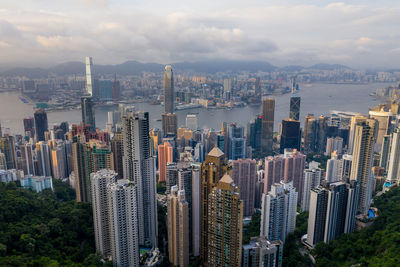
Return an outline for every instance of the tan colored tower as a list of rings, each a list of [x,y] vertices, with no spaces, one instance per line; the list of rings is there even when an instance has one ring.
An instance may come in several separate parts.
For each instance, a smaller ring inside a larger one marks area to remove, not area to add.
[[[261,146],[262,154],[266,156],[271,155],[272,155],[273,137],[274,118],[275,104],[275,99],[271,98],[267,98],[263,99],[262,121],[262,127]]]
[[[202,163],[201,169],[201,173],[200,208],[200,230],[201,234],[200,245],[200,255],[204,262],[206,262],[208,257],[208,241],[207,237],[208,227],[208,197],[213,188],[227,170],[225,160],[225,155],[219,148],[215,147],[209,152],[210,153],[206,156],[206,160]]]
[[[189,205],[185,198],[185,190],[178,190],[178,186],[174,185],[176,186],[171,187],[171,192],[168,196],[168,241],[169,257],[170,263],[175,266],[184,267],[188,266],[189,262]]]
[[[238,186],[235,185],[231,177],[226,173],[219,181],[209,194],[208,219],[208,229],[207,233],[208,237],[207,251],[208,257],[206,261],[206,266],[224,266],[237,267],[241,266],[242,236],[242,218],[243,207]]]
[[[168,163],[172,163],[173,161],[173,149],[169,142],[165,142],[163,145],[159,145],[158,148],[158,156],[159,176],[159,182],[162,181],[166,181],[166,167]]]

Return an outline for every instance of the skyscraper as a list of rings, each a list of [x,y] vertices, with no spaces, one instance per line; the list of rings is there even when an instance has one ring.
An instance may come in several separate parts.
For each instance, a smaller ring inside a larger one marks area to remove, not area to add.
[[[186,267],[189,263],[189,205],[185,198],[185,190],[179,190],[176,185],[171,188],[171,193],[167,196],[168,200],[168,241],[169,261],[175,266]]]
[[[21,167],[26,175],[31,175],[33,176],[38,175],[36,168],[37,164],[35,164],[36,158],[35,160],[35,155],[33,145],[29,143],[26,143],[20,146],[21,156]]]
[[[314,189],[320,185],[322,176],[322,170],[319,168],[314,168],[305,169],[304,174],[303,193],[301,201],[301,210],[302,212],[307,211],[309,210],[310,202],[310,197],[311,189]]]
[[[94,81],[93,64],[92,57],[86,57],[86,92],[89,96],[93,96],[94,88]]]
[[[45,135],[44,133],[48,131],[48,127],[47,114],[45,110],[40,108],[41,109],[37,109],[34,114],[35,123],[36,137],[36,141],[45,141]]]
[[[283,178],[284,174],[284,169],[285,163],[284,159],[280,156],[279,156],[274,157],[270,156],[265,158],[265,162],[264,181],[264,191],[263,189],[264,194],[267,194],[271,189],[271,185],[275,183],[279,183]]]
[[[235,160],[241,158],[246,158],[246,140],[244,136],[244,127],[240,126],[237,125],[233,123],[234,124],[229,124],[227,127],[227,133],[228,151],[224,151],[228,154],[228,159]]]
[[[294,150],[285,150],[284,159],[284,170],[283,181],[288,182],[293,181],[293,185],[298,192],[298,203],[299,205],[302,198],[303,190],[304,176],[304,172],[306,160],[306,156],[298,151]]]
[[[248,145],[249,145],[253,148],[253,152],[255,152],[257,156],[258,155],[259,155],[261,148],[262,125],[262,115],[257,115],[253,120],[248,123],[247,130],[247,135]]]
[[[208,207],[208,221],[207,238],[208,242],[206,247],[207,251],[207,259],[204,264],[209,267],[214,266],[241,266],[242,227],[242,203],[240,199],[240,193],[239,189],[234,183],[232,179],[229,175],[225,174],[218,182],[216,186],[213,188],[208,197],[209,204]]]
[[[76,200],[79,202],[90,202],[91,198],[90,193],[90,174],[92,170],[91,150],[89,146],[85,143],[80,142],[76,135],[73,140],[72,146],[72,150],[73,166],[75,176],[75,180]]]
[[[166,171],[165,169],[166,175],[166,194],[169,194],[172,186],[178,185],[178,170],[177,163],[171,162],[166,164]]]
[[[399,181],[400,177],[400,134],[399,129],[396,129],[396,130],[391,136],[390,152],[387,162],[388,160],[387,169],[387,180],[391,182],[391,183],[395,183]]]
[[[198,129],[198,119],[196,114],[187,114],[186,119],[186,126],[187,128],[192,130],[194,131]]]
[[[300,121],[292,119],[285,119],[283,120],[282,121],[281,129],[280,148],[280,153],[283,154],[285,149],[288,148],[300,150],[301,139],[300,122]]]
[[[149,127],[149,116],[148,112],[138,112],[136,113],[130,113],[123,117],[123,146],[124,178],[134,182],[137,188],[138,225],[139,229],[139,244],[157,248],[157,220],[156,189],[155,161],[150,152]]]
[[[162,124],[163,136],[172,135],[176,136],[177,134],[177,115],[174,113],[163,113],[162,116]]]
[[[111,257],[112,255],[111,231],[110,218],[111,214],[110,213],[113,209],[109,210],[107,191],[107,185],[110,184],[115,183],[117,174],[111,170],[101,170],[91,174],[91,194],[93,214],[95,237],[96,250],[101,253],[105,257]],[[111,208],[117,208],[116,206]]]
[[[316,122],[315,117],[313,114],[309,114],[305,116],[304,136],[304,152],[306,153],[313,152],[315,151],[316,135]]]
[[[34,118],[30,117],[28,117],[23,119],[24,128],[25,136],[29,136],[27,137],[32,138],[35,136],[35,125]],[[0,133],[1,134],[1,131]],[[0,136],[1,138],[1,135]]]
[[[17,158],[15,149],[14,138],[13,136],[9,136],[8,134],[4,134],[0,139],[0,151],[4,154],[6,162],[6,168],[9,169],[16,169],[17,167]]]
[[[166,168],[167,164],[173,162],[173,149],[171,145],[167,142],[164,142],[164,144],[158,146],[158,159],[159,177],[159,181],[166,181]]]
[[[372,170],[374,147],[377,134],[377,123],[374,119],[365,119],[356,123],[354,129],[354,134],[353,155],[350,179],[352,180],[356,180],[360,187],[360,194],[358,206],[358,211],[363,214],[367,214],[372,196],[373,179]]]
[[[166,67],[165,65],[164,76],[164,112],[167,113],[174,113],[174,101],[175,97],[174,90],[174,84],[173,71],[171,65],[167,65]]]
[[[266,236],[270,241],[279,240],[284,242],[288,234],[294,232],[296,223],[296,214],[298,194],[293,186],[293,182],[286,183],[282,181],[280,183],[276,183],[271,186],[271,191],[267,194],[263,194],[262,201],[262,210],[260,232],[260,236]]]
[[[82,117],[82,121],[85,126],[88,125],[91,131],[95,131],[96,127],[95,122],[95,112],[94,103],[91,96],[85,96],[81,97],[81,107]]]
[[[300,110],[301,98],[295,94],[293,94],[290,99],[290,107],[289,118],[295,120],[299,121],[300,117]]]
[[[257,169],[255,160],[247,159],[238,159],[233,162],[233,169],[232,173],[233,173],[232,177],[235,184],[239,186],[240,192],[240,198],[243,203],[243,216],[252,216],[254,212],[255,189],[255,185],[257,177]]]
[[[261,149],[262,155],[270,155],[272,154],[273,138],[274,116],[275,106],[275,99],[271,98],[264,98],[263,101],[262,123]]]
[[[200,206],[201,204],[200,211],[200,230],[201,234],[200,247],[200,254],[202,259],[206,262],[208,258],[208,246],[209,242],[207,233],[209,224],[208,223],[209,195],[214,187],[221,178],[227,169],[225,161],[225,155],[218,147],[214,147],[207,156],[201,167],[201,186],[200,195],[201,199]]]
[[[138,236],[144,229],[139,227],[138,218],[140,215],[137,210],[139,206],[136,202],[138,198],[138,192],[137,187],[134,182],[125,179],[121,179],[114,183],[107,185],[108,209],[110,221],[111,253],[113,262],[115,266],[130,266],[139,267],[139,247]]]
[[[41,142],[36,143],[36,149],[38,165],[38,174],[41,176],[52,176],[51,157],[50,150],[48,142],[43,141],[39,141]]]
[[[380,152],[380,150],[382,146],[384,136],[390,134],[392,131],[391,127],[391,123],[393,115],[392,112],[386,112],[382,110],[378,111],[370,110],[369,113],[369,118],[374,119],[378,122],[377,127],[378,127],[377,132],[376,140],[374,150]]]

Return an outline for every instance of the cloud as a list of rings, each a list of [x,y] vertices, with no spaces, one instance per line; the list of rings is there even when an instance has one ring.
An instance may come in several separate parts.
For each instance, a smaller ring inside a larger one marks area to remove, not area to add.
[[[308,1],[307,5],[288,0],[263,3],[253,0],[245,3],[237,0],[206,1],[200,2],[189,0],[184,3],[173,0],[169,1],[133,2],[122,0],[87,0],[61,1],[37,0],[34,7],[28,0],[2,4],[0,26],[0,61],[9,64],[51,64],[71,60],[83,60],[85,55],[93,55],[97,63],[118,63],[128,59],[165,63],[185,60],[190,61],[208,59],[224,59],[265,60],[277,65],[294,64],[312,64],[324,61],[362,67],[369,65],[388,65],[395,66],[400,59],[398,48],[400,37],[395,34],[400,21],[400,8],[393,1],[388,7],[385,0],[378,7],[365,3],[358,5],[351,5],[344,2],[331,2],[324,5],[312,3],[318,1]]]

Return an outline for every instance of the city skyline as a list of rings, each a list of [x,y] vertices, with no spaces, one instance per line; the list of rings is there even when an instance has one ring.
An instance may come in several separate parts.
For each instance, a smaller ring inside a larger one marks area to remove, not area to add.
[[[394,34],[399,21],[399,2],[387,0],[378,3],[361,1],[344,2],[330,1],[322,3],[315,0],[291,1],[274,1],[267,3],[230,1],[206,2],[201,4],[191,1],[185,4],[172,2],[167,4],[159,1],[133,4],[124,0],[96,0],[54,1],[42,0],[33,4],[28,1],[18,1],[18,3],[2,3],[0,26],[0,32],[3,36],[0,46],[2,66],[47,66],[67,61],[76,61],[89,53],[101,64],[114,64],[130,59],[145,62],[159,62],[164,64],[173,62],[216,59],[259,60],[271,62],[279,66],[290,65],[310,65],[322,62],[348,65],[355,68],[376,67],[394,68],[400,57],[398,42],[400,37]],[[91,15],[87,16],[87,9],[91,9]]]

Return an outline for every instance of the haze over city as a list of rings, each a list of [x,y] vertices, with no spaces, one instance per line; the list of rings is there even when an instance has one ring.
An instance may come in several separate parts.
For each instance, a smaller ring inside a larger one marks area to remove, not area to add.
[[[224,59],[247,60],[262,60],[278,66],[291,65],[311,65],[317,63],[327,63],[344,64],[354,68],[364,69],[369,68],[396,68],[396,62],[400,62],[400,37],[398,33],[400,22],[400,5],[398,1],[389,0],[375,1],[294,1],[290,0],[280,1],[226,1],[181,1],[69,0],[53,1],[47,0],[27,1],[29,0],[9,1],[2,0],[0,6],[0,69],[6,69],[12,67],[46,67],[68,61],[80,61],[85,56],[89,54],[95,58],[97,64],[115,64],[130,60],[145,62],[169,63],[187,61]]]

